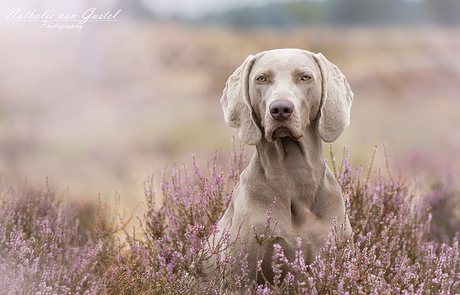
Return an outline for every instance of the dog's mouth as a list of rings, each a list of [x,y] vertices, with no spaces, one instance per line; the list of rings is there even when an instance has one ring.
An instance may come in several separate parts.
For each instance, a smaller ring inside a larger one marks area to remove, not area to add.
[[[284,126],[280,126],[274,130],[273,135],[275,137],[286,137],[292,135],[290,129]]]
[[[276,141],[277,138],[291,137],[292,138],[295,140],[299,140],[301,136],[294,136],[290,128],[286,127],[287,126],[280,125],[280,126],[274,129],[269,139],[272,141]]]

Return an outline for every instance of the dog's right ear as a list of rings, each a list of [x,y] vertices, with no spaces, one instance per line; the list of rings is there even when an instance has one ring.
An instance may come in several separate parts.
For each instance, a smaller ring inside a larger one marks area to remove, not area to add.
[[[250,54],[246,59],[241,66],[237,68],[227,81],[221,100],[225,120],[228,125],[237,129],[238,137],[245,143],[249,145],[256,145],[261,140],[262,136],[261,131],[253,119],[253,110],[251,106],[249,95],[249,74],[256,58]]]

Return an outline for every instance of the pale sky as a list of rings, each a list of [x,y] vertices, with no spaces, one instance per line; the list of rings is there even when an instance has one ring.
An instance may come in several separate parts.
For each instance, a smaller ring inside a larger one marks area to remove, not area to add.
[[[296,1],[300,0],[141,0],[157,14],[170,16],[176,14],[183,16],[202,16],[211,12],[220,12],[230,8],[249,6],[254,6],[279,2],[277,3]],[[332,0],[308,0],[314,2],[326,2]],[[405,0],[403,1],[416,2],[422,2],[427,0]]]
[[[249,5],[253,6],[265,4],[272,2],[285,2],[293,0],[141,0],[147,7],[151,8],[154,13],[165,16],[178,15],[192,17],[202,16],[211,12],[220,12],[230,8],[245,6]],[[116,9],[118,0],[0,0],[0,12],[5,16],[8,11],[13,8],[20,8],[22,12],[26,13],[27,11],[37,9],[37,12],[45,11],[48,9],[56,13],[78,13],[91,7],[95,7],[99,10],[106,10],[109,8]],[[133,1],[131,0],[120,0],[123,1]]]
[[[191,17],[199,17],[214,12],[221,12],[227,9],[232,8],[248,6],[254,6],[277,2],[282,2],[299,1],[297,0],[140,0],[156,14],[164,16],[170,16],[175,15]],[[0,13],[5,17],[8,11],[13,8],[20,8],[23,13],[36,9],[38,13],[46,11],[48,9],[56,13],[79,13],[91,7],[95,7],[100,11],[111,9],[116,10],[118,1],[133,1],[131,0],[0,0]],[[404,0],[407,1],[427,1],[425,0]],[[309,0],[321,2],[329,0]]]
[[[190,17],[202,16],[211,12],[220,12],[230,8],[245,6],[254,6],[276,2],[287,2],[292,0],[141,0],[157,14],[170,16],[176,14],[183,16],[192,16]]]

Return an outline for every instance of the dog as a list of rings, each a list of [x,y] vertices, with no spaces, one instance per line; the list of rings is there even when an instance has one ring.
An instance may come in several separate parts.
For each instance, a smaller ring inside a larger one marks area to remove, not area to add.
[[[271,266],[275,243],[280,245],[289,261],[294,261],[297,248],[297,237],[301,238],[300,248],[307,264],[312,263],[324,245],[334,226],[343,224],[344,231],[342,236],[344,240],[351,236],[352,230],[346,213],[341,189],[333,174],[327,166],[322,153],[322,142],[334,142],[349,124],[353,92],[340,70],[322,55],[299,49],[276,49],[249,56],[228,79],[221,99],[226,125],[236,128],[239,139],[249,145],[255,145],[256,150],[246,169],[241,173],[240,180],[233,191],[231,203],[217,225],[218,232],[212,239],[217,241],[225,230],[237,244],[229,254],[236,258],[242,245],[247,253],[248,275],[250,280],[263,284],[266,280],[271,282],[274,275]],[[271,226],[277,225],[275,231],[267,238],[267,208],[271,208]],[[267,240],[260,244],[260,238],[264,234]],[[259,269],[257,260],[263,260]]]

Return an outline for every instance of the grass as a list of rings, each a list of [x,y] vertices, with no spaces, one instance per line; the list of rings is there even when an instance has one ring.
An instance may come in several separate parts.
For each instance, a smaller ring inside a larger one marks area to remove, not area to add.
[[[217,256],[224,279],[229,283],[229,290],[252,294],[460,294],[460,266],[458,240],[459,220],[455,210],[459,196],[449,183],[438,183],[427,192],[418,192],[417,179],[405,181],[393,178],[388,167],[386,174],[372,166],[378,149],[374,149],[371,164],[367,169],[351,167],[348,152],[344,150],[342,160],[338,161],[331,155],[331,167],[344,193],[344,200],[354,232],[352,243],[340,244],[332,243],[340,234],[340,224],[333,230],[320,256],[310,265],[306,265],[299,250],[295,261],[286,261],[281,248],[276,248],[272,268],[278,274],[273,282],[257,285],[247,280],[247,266],[244,258],[240,264],[207,241],[210,234],[215,231],[215,224],[225,210],[230,200],[232,190],[246,164],[244,148],[235,145],[229,156],[229,165],[225,168],[216,164],[217,153],[204,171],[198,167],[194,158],[192,169],[173,167],[169,173],[163,172],[160,197],[154,189],[154,176],[150,174],[145,181],[145,202],[148,208],[138,220],[140,224],[131,230],[126,225],[132,216],[120,213],[119,207],[111,208],[102,204],[95,210],[66,200],[47,186],[45,190],[15,189],[5,184],[0,192],[0,294],[219,294],[220,288],[219,279],[206,277],[206,263],[211,254]],[[225,236],[218,245],[234,246]],[[289,269],[289,275],[280,273],[281,267]],[[242,275],[235,275],[235,269],[241,270]]]

